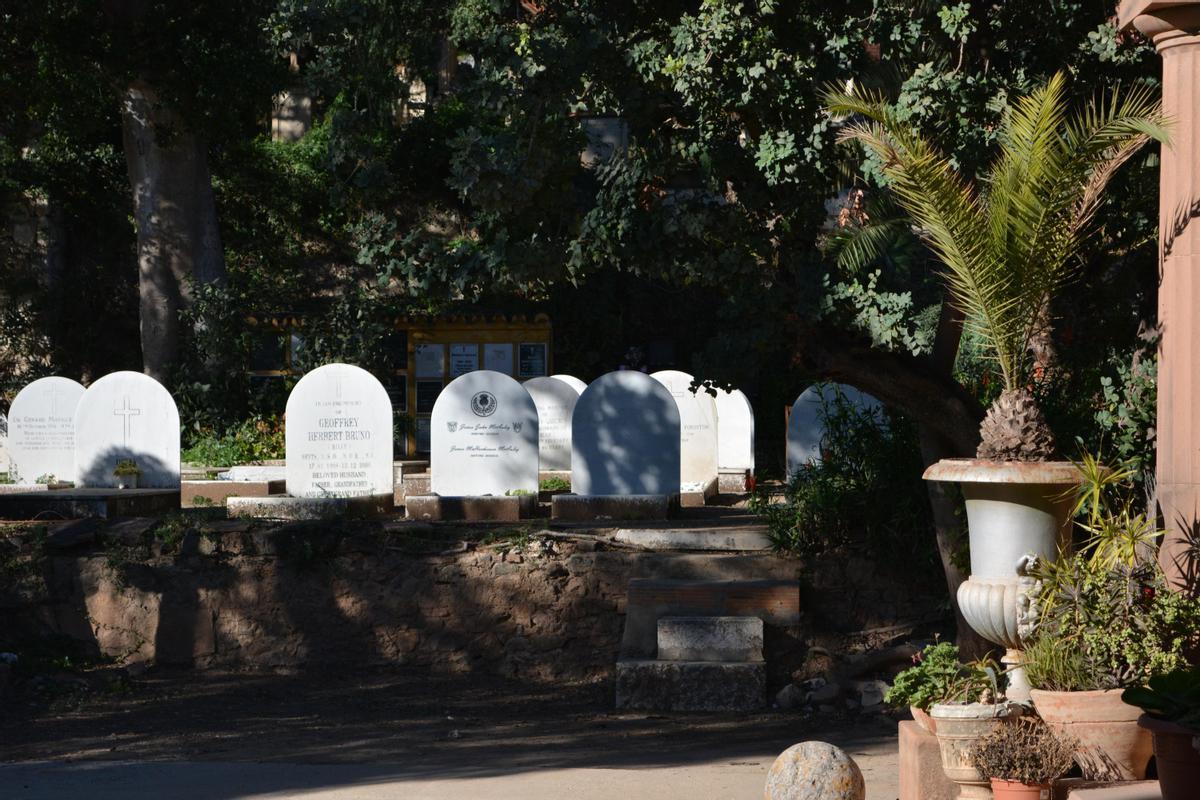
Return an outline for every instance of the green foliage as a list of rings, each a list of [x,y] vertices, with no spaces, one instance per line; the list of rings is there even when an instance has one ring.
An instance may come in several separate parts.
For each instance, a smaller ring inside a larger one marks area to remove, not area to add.
[[[1032,645],[1026,651],[1027,674],[1034,687],[1067,690],[1109,689],[1142,684],[1155,675],[1163,674],[1186,664],[1186,653],[1195,645],[1200,627],[1200,601],[1170,590],[1153,556],[1132,566],[1118,563],[1111,568],[1085,553],[1063,558],[1046,569],[1042,594],[1037,603],[1041,617]]]
[[[284,428],[282,418],[275,416],[254,416],[224,430],[204,429],[196,427],[188,431],[188,444],[182,453],[182,461],[217,467],[225,467],[284,457]]]
[[[988,660],[964,664],[958,660],[958,647],[950,643],[942,642],[925,648],[914,660],[914,666],[898,674],[884,698],[886,702],[894,706],[911,706],[927,711],[936,703],[954,703],[994,702],[999,692],[997,665]]]
[[[135,461],[131,459],[121,459],[116,465],[113,471],[113,475],[118,477],[125,476],[140,476],[142,471]]]
[[[822,412],[826,429],[820,461],[803,466],[790,480],[781,504],[760,491],[751,498],[750,507],[768,523],[770,540],[777,550],[812,556],[830,548],[849,544],[892,553],[894,558],[913,569],[929,569],[934,555],[928,538],[929,508],[920,484],[920,458],[911,424],[895,414],[884,418],[878,410],[859,409],[839,391],[823,394]]]
[[[545,492],[563,492],[570,491],[571,485],[570,480],[560,477],[555,476],[541,480],[539,484],[539,490]]]
[[[913,217],[922,237],[945,266],[944,278],[953,301],[989,349],[1009,391],[1025,386],[1030,363],[1029,348],[1045,306],[1078,270],[1084,249],[1098,232],[1092,222],[1109,179],[1148,139],[1166,143],[1168,136],[1160,106],[1146,87],[1114,92],[1068,118],[1065,76],[1059,72],[1041,87],[1012,104],[1002,119],[997,160],[977,186],[877,93],[830,91],[826,98],[832,113],[861,116],[843,129],[842,138],[862,144],[880,162],[882,173],[899,204]]]
[[[1074,766],[1076,745],[1074,741],[1060,739],[1046,724],[1036,717],[1022,717],[996,727],[978,741],[969,751],[969,761],[983,776],[1030,785],[1043,785],[1063,776]]]
[[[1155,461],[1157,410],[1157,347],[1160,336],[1158,331],[1141,331],[1138,345],[1128,361],[1113,361],[1113,376],[1101,376],[1102,402],[1094,415],[1094,420],[1116,458],[1130,465],[1134,471],[1133,479],[1140,487],[1153,474]]]
[[[1171,721],[1200,732],[1200,667],[1186,666],[1167,673],[1151,677],[1146,686],[1136,686],[1128,688],[1122,693],[1122,700],[1126,703],[1140,708],[1155,717]]]

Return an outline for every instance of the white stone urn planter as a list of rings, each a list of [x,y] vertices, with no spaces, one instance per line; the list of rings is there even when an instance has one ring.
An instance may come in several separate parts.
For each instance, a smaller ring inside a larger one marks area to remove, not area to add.
[[[1023,707],[1012,703],[998,704],[973,703],[969,704],[933,704],[929,714],[936,724],[936,732],[944,774],[959,787],[958,798],[962,800],[991,800],[992,793],[988,776],[982,774],[971,764],[970,751],[981,738],[989,733],[997,726],[1022,715]]]
[[[960,483],[966,503],[970,550],[971,577],[960,586],[956,597],[965,619],[983,638],[1007,648],[1002,661],[1009,669],[1008,700],[1029,704],[1029,685],[1020,666],[1021,629],[1035,621],[1025,617],[1029,605],[1022,595],[1034,590],[1035,581],[1024,572],[1032,556],[1052,560],[1070,548],[1069,513],[1074,499],[1069,492],[1081,482],[1077,467],[1069,462],[1001,462],[972,459],[944,459],[926,469],[924,480]]]

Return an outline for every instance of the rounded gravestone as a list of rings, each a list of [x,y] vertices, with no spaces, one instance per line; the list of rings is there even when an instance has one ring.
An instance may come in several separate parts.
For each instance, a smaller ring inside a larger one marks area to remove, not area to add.
[[[805,390],[793,404],[788,424],[787,439],[787,471],[789,476],[796,474],[805,466],[820,462],[823,443],[826,435],[828,415],[841,403],[857,413],[870,413],[882,420],[882,404],[875,398],[851,386],[832,383],[817,383]]]
[[[712,396],[703,389],[693,392],[691,386],[694,380],[693,375],[675,370],[666,370],[653,373],[650,377],[662,383],[671,393],[679,408],[681,423],[681,452],[680,479],[682,492],[701,492],[718,479],[718,440],[716,404]]]
[[[286,483],[288,494],[294,497],[313,498],[327,497],[338,498],[392,495],[394,490],[393,455],[394,422],[391,402],[385,388],[372,374],[357,366],[335,363],[321,366],[305,374],[292,390],[288,398],[285,417]]]
[[[586,389],[588,384],[576,377],[566,374],[558,374],[550,376],[566,383],[574,389],[579,395]]]
[[[770,767],[764,792],[764,800],[865,800],[866,794],[864,779],[859,768],[852,758],[839,748],[823,742],[811,741],[794,745],[783,752]]]
[[[115,488],[116,481],[113,470],[119,460],[133,460],[141,471],[137,488],[180,488],[180,421],[176,404],[168,391],[154,379],[141,373],[122,371],[104,376],[91,385],[80,398],[75,413],[75,457],[78,486],[85,488]]]
[[[14,399],[8,414],[8,452],[10,478],[19,483],[32,484],[40,477],[51,476],[63,481],[76,481],[75,430],[75,415],[78,402],[86,390],[81,384],[73,380],[60,377],[46,377],[34,381],[23,388]]]
[[[534,493],[538,491],[539,458],[538,454],[539,426],[538,410],[529,392],[513,378],[497,371],[479,370],[462,375],[447,385],[437,398],[432,412],[430,463],[432,493],[444,496],[502,496],[512,492]]]
[[[716,405],[718,436],[718,467],[722,470],[746,470],[753,472],[755,467],[754,448],[755,424],[754,414],[748,398],[741,390],[726,391],[718,388],[714,400]]]
[[[538,415],[539,438],[538,442],[540,471],[568,471],[571,467],[571,420],[580,393],[562,380],[551,377],[539,377],[526,381],[523,385],[534,401]]]
[[[680,415],[675,399],[662,383],[638,371],[623,370],[608,373],[590,384],[575,405],[572,426],[572,490],[579,495],[637,495],[678,494],[680,490]]]

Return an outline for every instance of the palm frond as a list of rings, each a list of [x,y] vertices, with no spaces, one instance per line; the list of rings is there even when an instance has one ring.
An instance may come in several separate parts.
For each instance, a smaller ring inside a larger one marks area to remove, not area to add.
[[[998,156],[979,186],[968,182],[954,168],[953,163],[894,113],[883,97],[877,93],[829,91],[824,98],[831,113],[851,118],[839,132],[842,141],[856,141],[876,155],[899,205],[913,218],[923,239],[944,264],[943,276],[953,301],[996,358],[1008,389],[1020,388],[1026,377],[1028,343],[1047,300],[1071,279],[1082,262],[1082,253],[1095,233],[1092,223],[1104,189],[1115,173],[1146,141],[1169,142],[1169,127],[1150,88],[1117,89],[1093,101],[1076,115],[1067,115],[1067,79],[1060,73],[1010,107],[1001,125]]]

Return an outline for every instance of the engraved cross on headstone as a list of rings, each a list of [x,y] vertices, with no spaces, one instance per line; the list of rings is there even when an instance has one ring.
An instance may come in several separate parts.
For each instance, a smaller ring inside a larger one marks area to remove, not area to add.
[[[126,394],[123,399],[124,401],[124,408],[114,408],[114,415],[119,415],[123,417],[124,436],[123,445],[127,447],[130,430],[130,416],[140,416],[141,410],[130,407],[130,398]]]
[[[58,402],[63,393],[58,385],[52,385],[47,393],[50,401],[50,417],[58,417]]]

